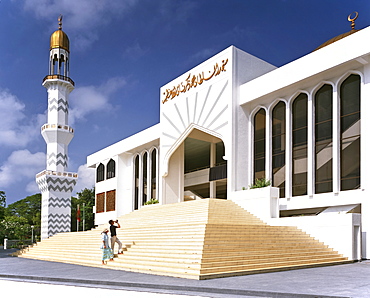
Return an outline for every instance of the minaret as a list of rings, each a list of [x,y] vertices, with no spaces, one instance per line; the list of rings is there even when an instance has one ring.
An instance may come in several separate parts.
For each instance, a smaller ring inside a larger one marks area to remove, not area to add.
[[[68,37],[62,30],[62,16],[58,18],[59,24],[59,29],[52,34],[50,40],[49,73],[44,79],[42,85],[47,89],[48,95],[48,100],[47,123],[41,127],[41,133],[47,145],[46,170],[43,171],[36,175],[36,181],[42,194],[41,227],[41,238],[45,239],[57,233],[64,232],[70,232],[71,228],[71,193],[77,181],[77,173],[67,172],[68,162],[68,146],[74,135],[74,131],[68,124],[68,112],[69,108],[68,99],[70,93],[74,88],[74,83],[69,77],[69,41]]]

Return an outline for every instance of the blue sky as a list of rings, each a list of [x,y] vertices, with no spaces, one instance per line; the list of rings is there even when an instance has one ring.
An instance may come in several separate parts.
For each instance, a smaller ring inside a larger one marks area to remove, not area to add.
[[[57,17],[63,13],[63,29],[70,38],[70,77],[75,81],[75,89],[70,96],[70,124],[75,130],[75,136],[69,146],[69,171],[79,173],[79,180],[75,192],[94,185],[94,171],[85,167],[86,156],[159,122],[159,88],[203,61],[231,45],[235,46],[276,66],[281,66],[309,53],[326,40],[350,30],[347,16],[354,11],[359,11],[355,29],[361,29],[370,25],[370,0],[129,0],[0,0],[0,190],[5,191],[8,204],[39,192],[35,180],[35,174],[45,169],[45,159],[46,145],[40,133],[40,127],[46,123],[47,91],[41,84],[48,71],[49,37],[58,27]]]

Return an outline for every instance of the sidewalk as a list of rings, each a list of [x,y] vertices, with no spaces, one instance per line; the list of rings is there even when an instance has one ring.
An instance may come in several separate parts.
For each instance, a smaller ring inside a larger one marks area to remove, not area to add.
[[[204,280],[193,280],[123,271],[82,266],[12,257],[6,255],[13,250],[0,250],[0,281],[9,280],[15,281],[44,283],[62,285],[71,285],[81,287],[109,289],[132,291],[136,293],[145,292],[145,296],[129,296],[133,297],[158,297],[149,293],[157,293],[177,295],[185,295],[207,297],[228,297],[232,298],[245,297],[274,297],[278,298],[301,297],[370,297],[370,260],[356,263],[342,265],[285,271],[281,272],[259,274]],[[17,290],[13,287],[13,291]]]

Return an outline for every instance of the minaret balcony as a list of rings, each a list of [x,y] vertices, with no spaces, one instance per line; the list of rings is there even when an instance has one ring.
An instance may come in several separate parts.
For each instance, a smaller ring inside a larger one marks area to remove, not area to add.
[[[54,75],[48,75],[43,79],[43,83],[47,80],[57,79],[62,80],[63,80],[70,83],[74,86],[75,84],[73,80],[66,76],[61,75],[57,74],[52,74]]]
[[[46,124],[41,127],[41,131],[45,130],[46,129],[55,129],[55,128],[67,131],[71,133],[74,133],[74,129],[71,127],[67,125],[53,124]]]
[[[74,130],[70,127],[66,125],[56,124],[45,124],[41,129],[41,134],[46,142],[48,144],[52,143],[56,143],[56,142],[64,145],[68,145],[72,139],[74,135]]]
[[[71,178],[78,178],[78,174],[73,172],[62,172],[47,170],[43,170],[43,171],[39,173],[36,175],[36,179],[41,177],[45,175],[52,176],[66,177]]]

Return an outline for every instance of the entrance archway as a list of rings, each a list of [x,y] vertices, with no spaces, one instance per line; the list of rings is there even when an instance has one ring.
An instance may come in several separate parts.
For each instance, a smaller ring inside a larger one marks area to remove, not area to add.
[[[183,134],[182,142],[173,150],[168,162],[168,170],[167,174],[164,178],[164,191],[163,193],[164,203],[170,203],[205,198],[214,198],[227,199],[227,161],[223,158],[225,155],[225,147],[221,138],[196,128],[192,128],[186,135]]]

